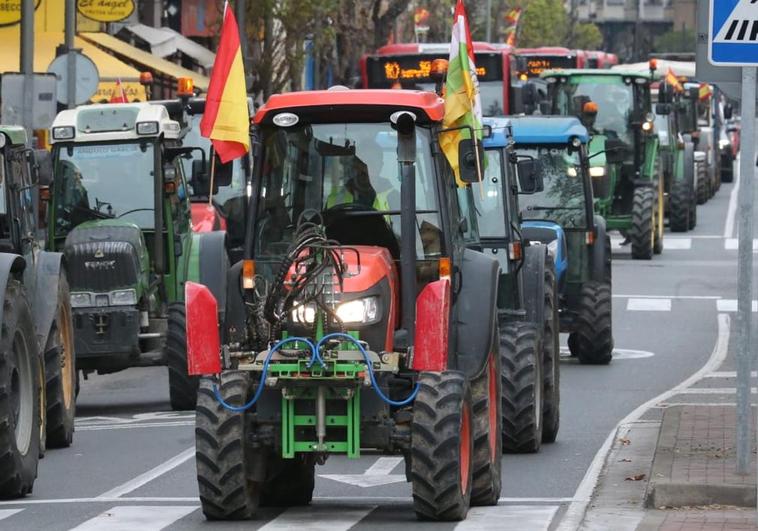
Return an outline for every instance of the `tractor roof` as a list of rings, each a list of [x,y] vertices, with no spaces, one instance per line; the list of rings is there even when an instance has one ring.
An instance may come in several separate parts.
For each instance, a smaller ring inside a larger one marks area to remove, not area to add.
[[[273,117],[281,112],[295,113],[302,120],[322,123],[361,122],[388,122],[390,115],[398,111],[405,110],[415,113],[419,124],[441,121],[444,115],[444,100],[432,92],[382,89],[354,90],[345,89],[339,90],[329,90],[296,92],[273,95],[256,113],[253,120],[255,124],[268,124],[272,122]]]
[[[511,119],[514,141],[518,144],[566,144],[574,137],[578,137],[584,144],[590,140],[586,129],[577,118],[561,116],[529,116],[527,117],[515,117]]]
[[[23,127],[14,125],[0,125],[0,133],[4,134],[7,139],[11,145],[26,145],[27,140],[27,136],[26,131]]]
[[[492,134],[483,140],[483,145],[485,149],[492,148],[499,148],[504,147],[512,142],[511,119],[503,117],[485,117],[483,120],[483,125],[491,127]]]
[[[541,73],[541,78],[556,77],[583,77],[597,76],[620,77],[631,77],[651,80],[651,76],[649,72],[627,71],[622,66],[611,69],[570,69],[548,70]]]

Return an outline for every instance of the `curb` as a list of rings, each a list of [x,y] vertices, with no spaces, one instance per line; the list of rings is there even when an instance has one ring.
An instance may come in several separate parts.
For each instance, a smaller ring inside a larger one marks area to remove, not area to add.
[[[645,495],[645,508],[697,506],[717,504],[744,507],[755,507],[757,490],[755,485],[711,484],[680,482],[671,481],[674,458],[676,451],[676,437],[680,422],[683,406],[671,406],[664,411],[651,472],[651,479]]]

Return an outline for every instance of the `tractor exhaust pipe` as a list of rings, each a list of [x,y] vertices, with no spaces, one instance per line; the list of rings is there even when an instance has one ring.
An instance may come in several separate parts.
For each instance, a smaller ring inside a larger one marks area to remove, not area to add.
[[[417,238],[416,227],[415,177],[416,143],[415,115],[405,110],[392,115],[390,119],[398,134],[398,141],[397,154],[401,186],[401,237],[400,248],[401,258],[400,265],[402,325],[406,335],[406,344],[409,348],[413,346],[415,333],[416,269],[416,242]]]

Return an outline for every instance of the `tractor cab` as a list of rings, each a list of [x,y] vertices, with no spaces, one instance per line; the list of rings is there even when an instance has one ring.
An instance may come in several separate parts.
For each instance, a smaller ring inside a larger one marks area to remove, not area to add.
[[[254,115],[252,198],[243,259],[232,267],[221,334],[210,310],[220,304],[202,285],[187,285],[190,374],[221,376],[201,379],[197,419],[205,435],[197,437],[198,481],[203,512],[212,519],[251,518],[260,504],[291,505],[309,503],[313,491],[314,465],[337,453],[355,459],[365,448],[405,455],[418,516],[428,519],[457,520],[464,518],[470,504],[496,504],[500,486],[500,388],[495,351],[497,262],[466,246],[477,239],[477,220],[470,215],[470,187],[459,188],[439,145],[444,108],[444,101],[431,92],[336,89],[274,95]],[[453,140],[460,151],[461,176],[469,181],[477,158],[471,142]],[[226,494],[233,485],[252,484],[234,500]],[[471,410],[471,396],[490,404],[478,413]],[[479,457],[471,453],[477,432],[483,437]],[[482,465],[483,477],[474,484],[470,475]]]
[[[589,148],[592,171],[605,181],[603,186],[595,189],[595,211],[606,219],[609,229],[621,230],[631,241],[633,258],[649,259],[663,250],[663,180],[659,179],[657,162],[659,143],[658,136],[654,134],[654,120],[650,91],[652,75],[622,70],[562,70],[543,72],[542,77],[548,84],[549,114],[578,117],[591,135]]]
[[[49,215],[48,248],[64,253],[70,269],[71,303],[74,315],[77,364],[83,371],[111,372],[134,366],[174,364],[170,377],[172,403],[176,409],[194,408],[195,383],[187,377],[184,345],[183,286],[187,279],[199,279],[210,271],[225,268],[224,232],[192,235],[188,183],[181,160],[185,157],[196,157],[203,162],[207,161],[199,149],[181,146],[182,129],[178,122],[171,119],[165,107],[146,103],[88,105],[63,111],[54,120],[51,130],[54,179]],[[218,293],[222,280],[209,281]],[[165,342],[170,335],[175,344]]]

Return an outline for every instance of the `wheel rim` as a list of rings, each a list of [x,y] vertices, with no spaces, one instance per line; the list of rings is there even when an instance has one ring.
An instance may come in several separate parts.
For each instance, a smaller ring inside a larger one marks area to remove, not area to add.
[[[470,415],[468,404],[464,403],[462,413],[460,436],[460,476],[461,492],[465,495],[468,489],[471,455],[471,438]]]
[[[58,319],[59,349],[60,347],[59,360],[61,371],[63,402],[66,409],[70,408],[71,404],[74,399],[74,382],[75,378],[73,361],[74,351],[73,339],[71,327],[70,306],[62,301],[59,308]]]
[[[31,435],[35,421],[33,417],[33,406],[36,399],[33,387],[34,378],[31,360],[25,338],[17,331],[13,338],[12,351],[15,363],[11,371],[11,408],[14,424],[14,430],[17,450],[23,455],[28,453],[31,442]]]
[[[489,419],[489,439],[491,460],[494,461],[497,455],[497,448],[500,443],[500,439],[498,427],[499,412],[498,410],[499,398],[497,395],[497,380],[498,376],[495,365],[494,354],[491,354],[488,364],[489,392],[489,409],[488,413]]]

